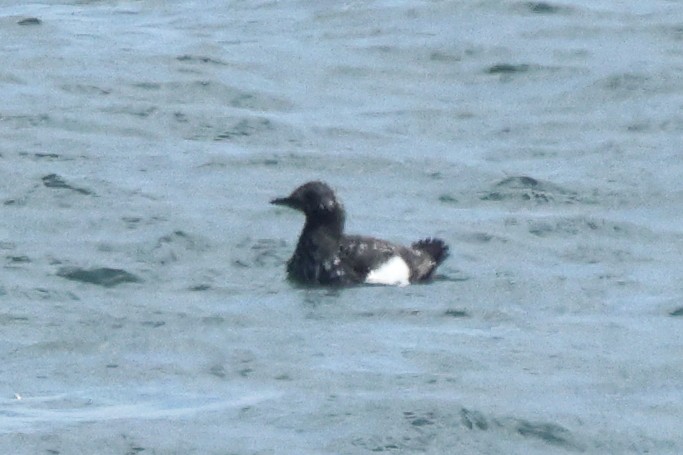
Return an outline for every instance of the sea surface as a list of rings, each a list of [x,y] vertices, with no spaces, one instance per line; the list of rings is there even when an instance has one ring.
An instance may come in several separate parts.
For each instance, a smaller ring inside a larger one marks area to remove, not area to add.
[[[23,2],[0,0],[0,449],[7,454],[470,454],[681,454],[683,448],[683,3],[675,1],[312,1],[65,1]],[[432,284],[403,287],[359,287],[337,290],[298,288],[286,281],[284,264],[293,251],[303,220],[300,214],[267,203],[313,178],[331,183],[347,207],[347,230],[405,243],[436,235],[450,243],[451,255]]]

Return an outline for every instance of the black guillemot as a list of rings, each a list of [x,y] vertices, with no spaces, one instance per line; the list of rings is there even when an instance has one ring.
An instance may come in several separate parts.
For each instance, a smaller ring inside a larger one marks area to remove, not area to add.
[[[273,199],[270,203],[289,207],[303,212],[306,219],[294,253],[287,263],[288,279],[300,284],[341,286],[366,283],[404,286],[410,283],[426,282],[432,279],[435,269],[448,257],[448,247],[443,240],[432,238],[417,241],[409,247],[393,244],[387,241],[370,237],[344,234],[345,210],[332,189],[324,182],[312,181],[302,185],[286,197]]]

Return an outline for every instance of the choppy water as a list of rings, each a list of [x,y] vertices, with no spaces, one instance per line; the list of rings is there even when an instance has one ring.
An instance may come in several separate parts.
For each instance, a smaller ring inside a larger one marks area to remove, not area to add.
[[[629,2],[427,2],[242,1],[170,2],[148,1],[0,2],[0,155],[2,218],[0,225],[0,453],[360,454],[365,453],[681,453],[683,404],[683,223],[681,140],[683,135],[683,6],[673,1]],[[368,287],[338,291],[295,289],[284,280],[284,263],[293,250],[302,218],[266,203],[313,177],[336,186],[349,211],[348,230],[404,242],[435,234],[449,241],[453,253],[434,284],[404,288]]]

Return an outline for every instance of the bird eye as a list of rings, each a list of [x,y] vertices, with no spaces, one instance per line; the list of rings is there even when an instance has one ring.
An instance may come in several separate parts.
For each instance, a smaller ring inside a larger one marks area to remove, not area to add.
[[[335,201],[332,199],[327,199],[320,202],[319,207],[320,210],[327,210],[331,211],[334,210],[335,206]]]

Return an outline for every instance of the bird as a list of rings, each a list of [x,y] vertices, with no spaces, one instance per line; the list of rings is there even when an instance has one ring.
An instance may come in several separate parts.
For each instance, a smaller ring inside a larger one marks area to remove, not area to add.
[[[286,264],[287,278],[296,284],[314,286],[347,286],[365,284],[404,286],[413,283],[422,283],[432,281],[436,268],[449,256],[449,247],[443,240],[436,238],[426,238],[404,246],[368,236],[348,235],[344,232],[346,213],[343,205],[329,185],[321,181],[310,181],[296,188],[289,196],[272,199],[271,204],[288,207],[302,212],[305,216],[305,222],[293,254]]]

